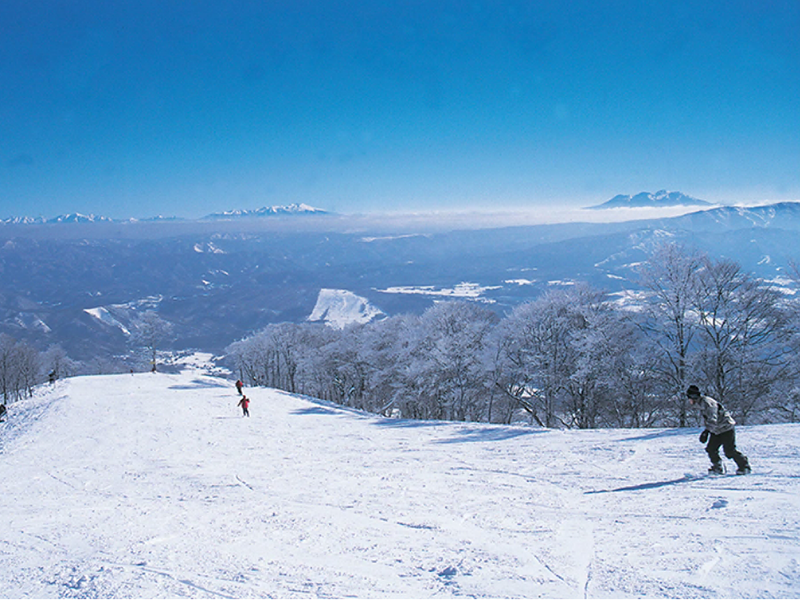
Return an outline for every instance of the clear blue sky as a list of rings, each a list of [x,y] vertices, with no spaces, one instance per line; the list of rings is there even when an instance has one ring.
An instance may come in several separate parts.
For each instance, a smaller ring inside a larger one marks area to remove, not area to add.
[[[672,189],[718,203],[800,198],[800,3],[796,0],[576,1],[433,0],[1,0],[0,5],[0,215],[52,216],[73,211],[117,217],[167,215],[196,217],[220,210],[300,202],[342,212],[598,204],[617,194]]]

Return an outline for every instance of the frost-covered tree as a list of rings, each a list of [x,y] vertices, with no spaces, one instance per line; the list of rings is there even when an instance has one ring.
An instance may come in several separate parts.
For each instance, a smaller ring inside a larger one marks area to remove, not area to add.
[[[356,324],[340,330],[318,324],[305,329],[305,345],[308,350],[300,362],[300,372],[303,380],[301,386],[306,392],[343,405],[366,410],[370,410],[372,406],[367,391],[367,381],[370,364],[366,361],[362,346],[363,326]]]
[[[642,328],[648,333],[654,355],[660,359],[657,367],[663,383],[663,394],[674,401],[676,422],[681,428],[689,425],[687,400],[684,392],[689,382],[690,370],[690,354],[697,325],[697,318],[693,311],[696,301],[698,283],[697,279],[703,256],[672,242],[658,247],[649,258],[638,270],[639,280],[647,293]]]
[[[715,261],[705,258],[698,279],[698,292],[695,302],[700,327],[702,347],[697,360],[709,393],[735,413],[739,421],[743,423],[750,419],[753,412],[763,410],[774,386],[787,377],[792,368],[791,359],[795,355],[796,346],[787,311],[781,307],[781,294],[742,270],[738,263],[728,260]]]
[[[53,374],[54,379],[60,379],[71,376],[77,373],[79,369],[79,364],[68,356],[65,350],[59,345],[52,345],[41,355],[42,379],[49,378],[50,374]]]
[[[39,368],[39,353],[24,341],[19,342],[5,334],[0,334],[0,390],[4,404],[13,399],[18,400],[25,395],[32,395],[34,387],[38,381]]]
[[[406,418],[412,418],[416,413],[415,393],[412,380],[409,376],[411,370],[412,350],[419,325],[419,317],[412,315],[398,315],[384,320],[364,325],[361,334],[361,351],[364,363],[369,365],[366,384],[375,412],[386,416],[399,415]]]
[[[570,327],[562,293],[550,292],[540,299],[517,306],[500,326],[501,343],[500,348],[503,364],[500,385],[507,396],[517,402],[538,425],[545,427],[556,427],[559,423],[559,401],[566,373],[563,358],[568,352],[568,332]]]
[[[18,395],[24,393],[32,398],[34,386],[39,382],[40,362],[40,353],[26,342],[21,342],[16,345],[15,351],[16,373],[16,378],[15,387]]]
[[[550,291],[535,301],[518,306],[498,327],[498,351],[499,363],[497,385],[541,426],[550,427],[561,426],[587,428],[613,423],[642,421],[645,401],[651,394],[634,387],[637,373],[640,384],[646,377],[629,362],[636,356],[639,340],[637,331],[606,298],[604,292],[584,285],[578,285],[571,289]],[[634,418],[630,413],[634,408],[640,411]]]
[[[425,405],[428,418],[468,421],[484,420],[488,408],[487,399],[491,393],[491,385],[485,360],[490,331],[498,320],[496,314],[479,304],[455,301],[439,303],[425,311],[419,321],[420,336],[413,352],[412,370],[416,385],[421,392],[419,399]]]
[[[307,359],[311,353],[319,351],[319,336],[314,334],[323,326],[315,324],[303,324],[281,323],[272,324],[250,337],[230,345],[227,349],[227,353],[236,370],[245,381],[251,385],[273,387],[294,393],[311,392],[308,388],[313,387],[313,376],[307,372],[312,363]]]
[[[609,332],[613,336],[615,352],[607,364],[608,370],[604,375],[611,390],[606,423],[614,427],[633,428],[651,427],[663,423],[669,411],[669,402],[662,393],[661,376],[658,368],[659,360],[650,350],[641,329],[636,324],[637,314],[631,315],[616,311],[617,325]]]
[[[133,342],[145,348],[150,364],[150,369],[155,373],[157,369],[157,353],[163,346],[167,342],[172,339],[174,328],[172,324],[161,317],[154,311],[148,310],[132,322],[132,338]]]

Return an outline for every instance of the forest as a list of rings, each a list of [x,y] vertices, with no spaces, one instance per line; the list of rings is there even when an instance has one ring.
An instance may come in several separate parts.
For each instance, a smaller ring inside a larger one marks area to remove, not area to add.
[[[452,301],[437,303],[420,315],[405,314],[342,329],[311,323],[276,323],[227,347],[227,359],[246,385],[272,387],[387,416],[410,419],[505,423],[525,422],[547,428],[684,427],[697,423],[684,394],[692,382],[724,405],[740,424],[795,422],[800,418],[800,361],[798,357],[800,314],[797,301],[774,283],[758,279],[729,259],[716,259],[673,243],[661,245],[637,270],[636,290],[618,296],[583,284],[555,287],[532,301],[517,306],[502,316],[483,303]]]

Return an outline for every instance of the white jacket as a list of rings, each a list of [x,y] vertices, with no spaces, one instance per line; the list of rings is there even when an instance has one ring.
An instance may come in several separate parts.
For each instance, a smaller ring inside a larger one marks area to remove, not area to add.
[[[705,428],[711,433],[717,435],[728,431],[734,429],[735,421],[727,410],[721,404],[711,397],[706,396],[702,396],[698,401],[700,410],[704,420]]]

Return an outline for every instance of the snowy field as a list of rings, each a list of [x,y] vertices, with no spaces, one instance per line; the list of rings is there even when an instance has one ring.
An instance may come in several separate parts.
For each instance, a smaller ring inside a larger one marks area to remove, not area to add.
[[[188,372],[180,375],[147,374],[74,378],[39,390],[34,398],[11,405],[9,421],[0,426],[0,480],[2,487],[0,530],[0,598],[111,597],[158,598],[323,597],[402,598],[481,597],[612,598],[787,598],[800,596],[800,424],[738,428],[739,447],[752,458],[753,475],[691,478],[708,468],[697,430],[541,431],[502,426],[386,420],[267,389],[245,389],[252,399],[250,419],[241,416],[232,382]]]

